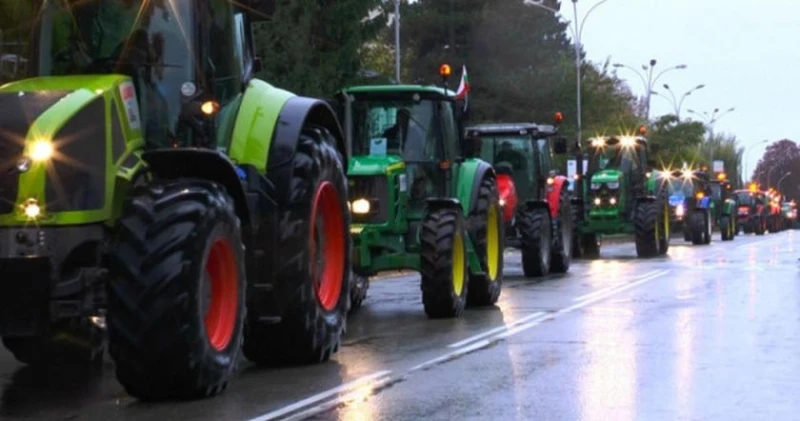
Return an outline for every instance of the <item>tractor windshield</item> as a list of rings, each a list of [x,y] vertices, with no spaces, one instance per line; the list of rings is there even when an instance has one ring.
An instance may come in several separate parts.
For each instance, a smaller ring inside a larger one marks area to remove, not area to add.
[[[441,154],[440,148],[443,144],[441,137],[442,123],[436,112],[436,102],[432,100],[357,100],[353,105],[353,124],[352,151],[354,155],[366,155],[377,156],[394,155],[402,157],[405,162],[426,162],[435,161]]]
[[[629,173],[633,171],[639,171],[641,166],[640,154],[639,151],[642,147],[627,147],[619,145],[592,147],[592,156],[589,164],[591,172],[599,171],[605,169],[617,169],[625,173]]]
[[[534,182],[536,166],[534,146],[531,136],[518,135],[481,135],[481,159],[492,164],[497,169],[503,168],[510,173],[518,192],[527,192],[530,185]]]
[[[749,192],[737,192],[737,196],[738,202],[742,205],[752,205],[753,203],[753,198],[751,193]]]
[[[681,178],[676,178],[674,179],[670,179],[668,183],[668,191],[670,195],[679,194],[685,197],[689,197],[693,195],[693,191],[694,187],[691,181]]]
[[[186,82],[194,80],[193,58],[193,44],[191,23],[193,19],[191,2],[158,0],[46,0],[38,24],[37,37],[30,50],[32,61],[38,64],[30,73],[40,76],[52,76],[94,74],[123,74],[131,77],[135,85],[148,140],[163,143],[174,135],[181,107],[181,86]]]

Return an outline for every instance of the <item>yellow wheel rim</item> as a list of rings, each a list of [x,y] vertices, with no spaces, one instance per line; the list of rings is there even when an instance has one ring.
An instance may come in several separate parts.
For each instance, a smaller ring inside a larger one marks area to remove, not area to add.
[[[500,249],[499,228],[498,230],[499,220],[498,212],[496,206],[490,206],[487,217],[487,243],[486,248],[487,270],[491,281],[493,281],[497,278],[500,264],[499,260],[501,253]]]
[[[452,280],[454,292],[457,296],[461,296],[464,288],[465,269],[464,271],[465,260],[462,234],[459,232],[454,235],[452,244],[453,248],[452,263]]]
[[[665,203],[664,210],[665,237],[669,242],[670,234],[670,230],[669,209],[669,205]]]

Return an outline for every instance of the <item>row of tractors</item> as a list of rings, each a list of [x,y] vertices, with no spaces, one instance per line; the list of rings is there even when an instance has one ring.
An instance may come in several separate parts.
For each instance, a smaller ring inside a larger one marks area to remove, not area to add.
[[[111,6],[99,0],[79,2],[37,1],[26,76],[0,87],[0,334],[4,346],[23,364],[100,363],[107,349],[114,362],[117,378],[130,395],[143,400],[204,398],[224,391],[243,357],[256,364],[309,364],[327,361],[340,348],[349,313],[364,301],[371,276],[391,270],[418,270],[424,312],[431,318],[459,317],[467,306],[493,305],[501,295],[505,247],[521,249],[523,273],[530,277],[567,272],[573,257],[598,257],[603,235],[633,233],[639,257],[663,256],[668,251],[670,223],[668,184],[648,156],[646,133],[593,138],[586,154],[587,168],[575,183],[557,172],[553,155],[570,153],[567,140],[559,134],[560,113],[553,124],[525,123],[470,125],[464,101],[447,87],[451,67],[441,66],[442,85],[371,85],[344,88],[330,101],[295,95],[254,77],[262,65],[254,55],[250,24],[270,17],[274,1],[195,0],[175,3],[133,0]],[[585,153],[577,143],[572,149],[581,164]],[[758,233],[760,224],[739,223]]]

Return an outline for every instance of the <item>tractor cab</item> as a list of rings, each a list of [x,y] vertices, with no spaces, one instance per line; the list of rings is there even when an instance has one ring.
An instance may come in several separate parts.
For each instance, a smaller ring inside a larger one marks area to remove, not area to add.
[[[118,85],[123,111],[123,120],[130,129],[143,137],[150,148],[183,146],[228,147],[223,141],[217,146],[217,139],[228,139],[233,126],[231,119],[239,105],[244,85],[258,69],[258,61],[253,57],[249,23],[257,13],[253,9],[257,0],[251,0],[249,6],[232,6],[230,0],[195,0],[178,2],[161,0],[39,0],[40,12],[32,32],[27,60],[28,80],[11,84],[5,90],[30,92],[33,86],[49,88],[37,94],[41,107],[49,99],[54,101],[75,90],[92,86],[101,91],[109,84],[96,75],[122,75],[131,79]],[[59,76],[42,85],[40,77]]]
[[[501,124],[485,124],[467,128],[467,137],[480,144],[480,155],[483,160],[492,164],[497,174],[501,204],[504,206],[504,218],[508,224],[513,218],[517,206],[527,200],[545,200],[547,193],[547,187],[553,184],[556,173],[553,154],[563,154],[567,152],[566,139],[558,135],[558,125],[543,125],[532,123],[503,123]],[[556,114],[556,123],[560,122],[560,114]]]

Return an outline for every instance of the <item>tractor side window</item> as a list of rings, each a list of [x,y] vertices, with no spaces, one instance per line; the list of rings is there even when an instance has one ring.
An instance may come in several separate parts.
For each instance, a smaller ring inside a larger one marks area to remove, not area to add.
[[[237,30],[235,28],[232,6],[228,0],[213,0],[208,3],[209,9],[207,19],[209,19],[209,28],[212,40],[210,44],[210,57],[213,64],[213,87],[215,96],[222,105],[236,96],[241,90],[242,68],[240,54],[232,46],[236,45]]]
[[[455,113],[452,102],[446,101],[442,101],[440,106],[443,131],[443,135],[445,140],[445,153],[447,158],[452,158],[461,156],[460,139],[455,118]]]
[[[252,63],[252,58],[250,55],[250,51],[247,44],[247,32],[248,28],[245,21],[244,12],[237,12],[234,16],[234,51],[236,55],[237,62],[241,63],[245,67],[250,63]]]
[[[540,163],[540,167],[543,172],[548,171],[553,167],[551,160],[550,147],[550,142],[546,139],[538,139],[536,142],[537,151],[539,156]]]

